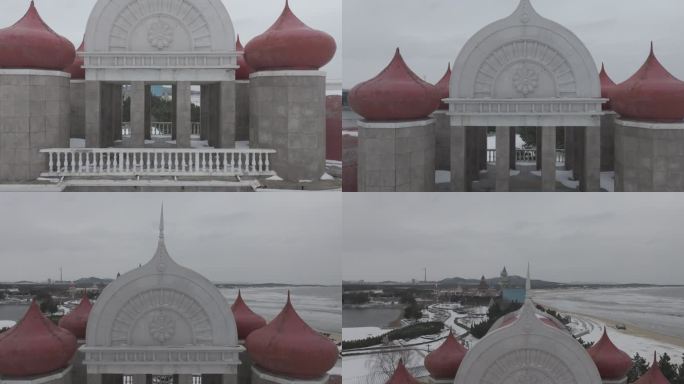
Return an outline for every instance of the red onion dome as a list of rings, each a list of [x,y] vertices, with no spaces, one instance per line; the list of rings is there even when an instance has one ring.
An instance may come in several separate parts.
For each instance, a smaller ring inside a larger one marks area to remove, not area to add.
[[[53,323],[42,314],[37,304],[34,300],[24,316],[17,325],[0,335],[0,376],[15,377],[28,377],[41,375],[53,372],[68,366],[70,361],[77,349],[77,341],[74,335]]]
[[[385,384],[422,384],[417,380],[409,373],[404,364],[402,359],[400,359],[396,368],[393,374],[390,378]]]
[[[336,43],[332,36],[324,32],[310,28],[294,15],[286,1],[285,7],[281,15],[267,31],[251,40],[245,47],[245,58],[249,65],[257,71],[294,69],[295,70],[316,70],[328,63],[333,57],[337,48]]]
[[[83,68],[84,62],[83,57],[76,55],[74,61],[70,65],[66,67],[63,71],[71,74],[71,79],[85,79],[85,69]],[[76,52],[84,52],[84,40],[79,47]]]
[[[613,90],[616,85],[616,83],[610,78],[605,69],[605,67],[602,62],[601,70],[599,76],[601,88],[601,97],[604,98],[611,99]],[[603,104],[602,108],[604,111],[608,110],[612,110],[611,100]]]
[[[652,364],[648,370],[638,380],[633,383],[635,384],[670,384],[669,380],[665,377],[660,368],[656,358],[656,354],[654,351],[654,359]]]
[[[249,75],[254,72],[253,68],[249,66],[244,57],[244,49],[240,40],[239,34],[238,34],[236,45],[236,50],[238,53],[237,63],[240,67],[235,71],[236,80],[249,80]]]
[[[349,103],[354,111],[368,120],[378,121],[412,120],[426,118],[439,107],[436,88],[418,77],[407,65],[401,55],[399,48],[397,48],[394,57],[388,66],[374,78],[355,86],[349,93]]]
[[[69,331],[76,336],[77,339],[81,340],[85,339],[86,333],[86,329],[89,315],[92,308],[92,304],[88,298],[86,289],[84,290],[83,297],[77,307],[72,311],[63,317],[59,322],[59,326]]]
[[[312,329],[301,319],[292,306],[289,293],[287,303],[279,315],[266,326],[254,331],[247,337],[245,345],[251,359],[259,366],[272,373],[283,375],[287,377],[306,380],[320,378],[335,365],[338,358],[338,351],[335,344]]]
[[[425,367],[433,378],[438,379],[454,379],[462,361],[467,353],[467,349],[455,338],[451,332],[450,332],[446,339],[438,348],[427,355],[424,363]]]
[[[241,296],[240,290],[236,299],[231,307],[235,320],[238,332],[238,338],[241,340],[245,340],[249,334],[256,330],[265,326],[266,322],[264,318],[258,315],[251,310],[244,301]]]
[[[604,333],[598,342],[588,349],[588,352],[598,369],[602,379],[607,380],[618,380],[624,378],[633,365],[632,359],[624,352],[618,349],[611,341],[608,336],[605,328]]]
[[[72,43],[52,30],[41,18],[36,9],[32,0],[28,12],[17,22],[8,28],[0,29],[0,68],[44,69],[49,70],[62,70],[69,65],[74,62],[75,49]]]
[[[651,52],[644,65],[630,78],[614,88],[611,104],[614,110],[624,118],[638,120],[661,122],[681,122],[684,118],[684,83],[669,73],[657,59],[651,46]]]
[[[444,110],[448,110],[450,106],[442,101],[444,99],[449,98],[450,94],[450,82],[452,73],[450,64],[449,64],[446,72],[442,78],[435,85],[436,90],[440,101],[439,109]]]

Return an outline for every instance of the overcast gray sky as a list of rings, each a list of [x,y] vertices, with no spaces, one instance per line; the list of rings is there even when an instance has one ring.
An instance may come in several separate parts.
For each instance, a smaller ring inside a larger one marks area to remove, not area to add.
[[[684,237],[682,233],[684,213],[684,195],[680,194],[528,194],[344,194],[343,279],[373,281],[423,279],[423,267],[428,268],[428,280],[438,280],[449,277],[478,278],[482,275],[497,277],[503,266],[507,266],[509,273],[524,276],[527,263],[531,262],[532,278],[563,282],[595,282],[684,284]]]
[[[332,35],[338,43],[338,51],[333,61],[324,68],[330,80],[341,79],[342,75],[341,52],[341,0],[290,0],[290,5],[294,13],[305,23],[311,27],[322,30]],[[43,19],[58,33],[68,38],[77,48],[82,40],[90,13],[97,0],[35,0],[36,6]],[[245,44],[252,38],[262,33],[273,24],[282,11],[286,0],[222,0],[231,16],[235,30],[241,36],[241,41]],[[9,26],[17,21],[26,11],[31,0],[0,0],[2,4],[0,10],[0,29]]]
[[[341,193],[265,193],[165,194],[87,193],[61,194],[1,193],[0,200],[0,281],[41,280],[58,277],[58,267],[62,265],[65,281],[83,277],[115,277],[117,272],[123,273],[151,259],[157,246],[160,204],[164,200],[166,242],[170,255],[180,264],[196,271],[213,281],[262,283],[273,282],[293,283],[340,284]]]
[[[470,37],[486,25],[511,14],[517,6],[518,0],[344,0],[343,16],[344,62],[344,87],[349,88],[374,76],[389,63],[396,47],[400,47],[409,66],[420,76],[433,83],[443,76],[448,62],[454,62],[461,48]],[[532,0],[533,5],[541,15],[568,27],[585,43],[599,66],[604,60],[609,74],[616,81],[624,81],[642,65],[648,55],[650,41],[655,40],[656,53],[666,67],[677,77],[684,78],[684,52],[682,48],[684,1],[678,0],[639,1],[635,0]]]

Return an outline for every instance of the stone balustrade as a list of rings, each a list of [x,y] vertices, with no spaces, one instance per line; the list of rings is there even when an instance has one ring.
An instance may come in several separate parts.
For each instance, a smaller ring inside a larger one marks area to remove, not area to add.
[[[535,162],[537,159],[537,149],[516,149],[516,161],[523,162]],[[565,150],[559,148],[556,152],[556,164],[565,164]],[[496,164],[496,149],[487,149],[487,162],[491,164]]]
[[[152,128],[152,136],[171,136],[173,123],[171,122],[151,122]],[[201,122],[191,122],[191,136],[200,136],[201,130]],[[123,122],[122,125],[122,136],[129,137],[131,133],[130,122]]]
[[[270,157],[277,151],[269,149],[216,149],[134,148],[70,148],[68,149],[42,149],[40,153],[46,153],[48,158],[48,171],[42,173],[42,177],[122,176],[268,176],[276,174],[271,169]]]

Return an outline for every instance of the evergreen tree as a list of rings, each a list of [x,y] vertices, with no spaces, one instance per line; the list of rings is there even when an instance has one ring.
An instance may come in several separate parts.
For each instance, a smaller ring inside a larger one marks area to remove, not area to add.
[[[672,383],[674,383],[678,375],[677,370],[677,366],[671,362],[671,359],[667,353],[665,353],[660,357],[659,364],[660,368],[664,376]]]
[[[648,370],[648,364],[645,359],[636,353],[633,359],[633,365],[629,372],[627,376],[629,384],[635,381]]]

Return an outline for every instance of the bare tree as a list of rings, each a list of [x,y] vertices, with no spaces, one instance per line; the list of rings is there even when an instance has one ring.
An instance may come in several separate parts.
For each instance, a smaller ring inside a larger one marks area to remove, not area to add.
[[[368,384],[386,383],[394,373],[400,358],[406,363],[410,360],[411,352],[410,350],[394,350],[376,354],[373,359],[368,360],[367,364],[370,372],[374,374],[368,377]]]

